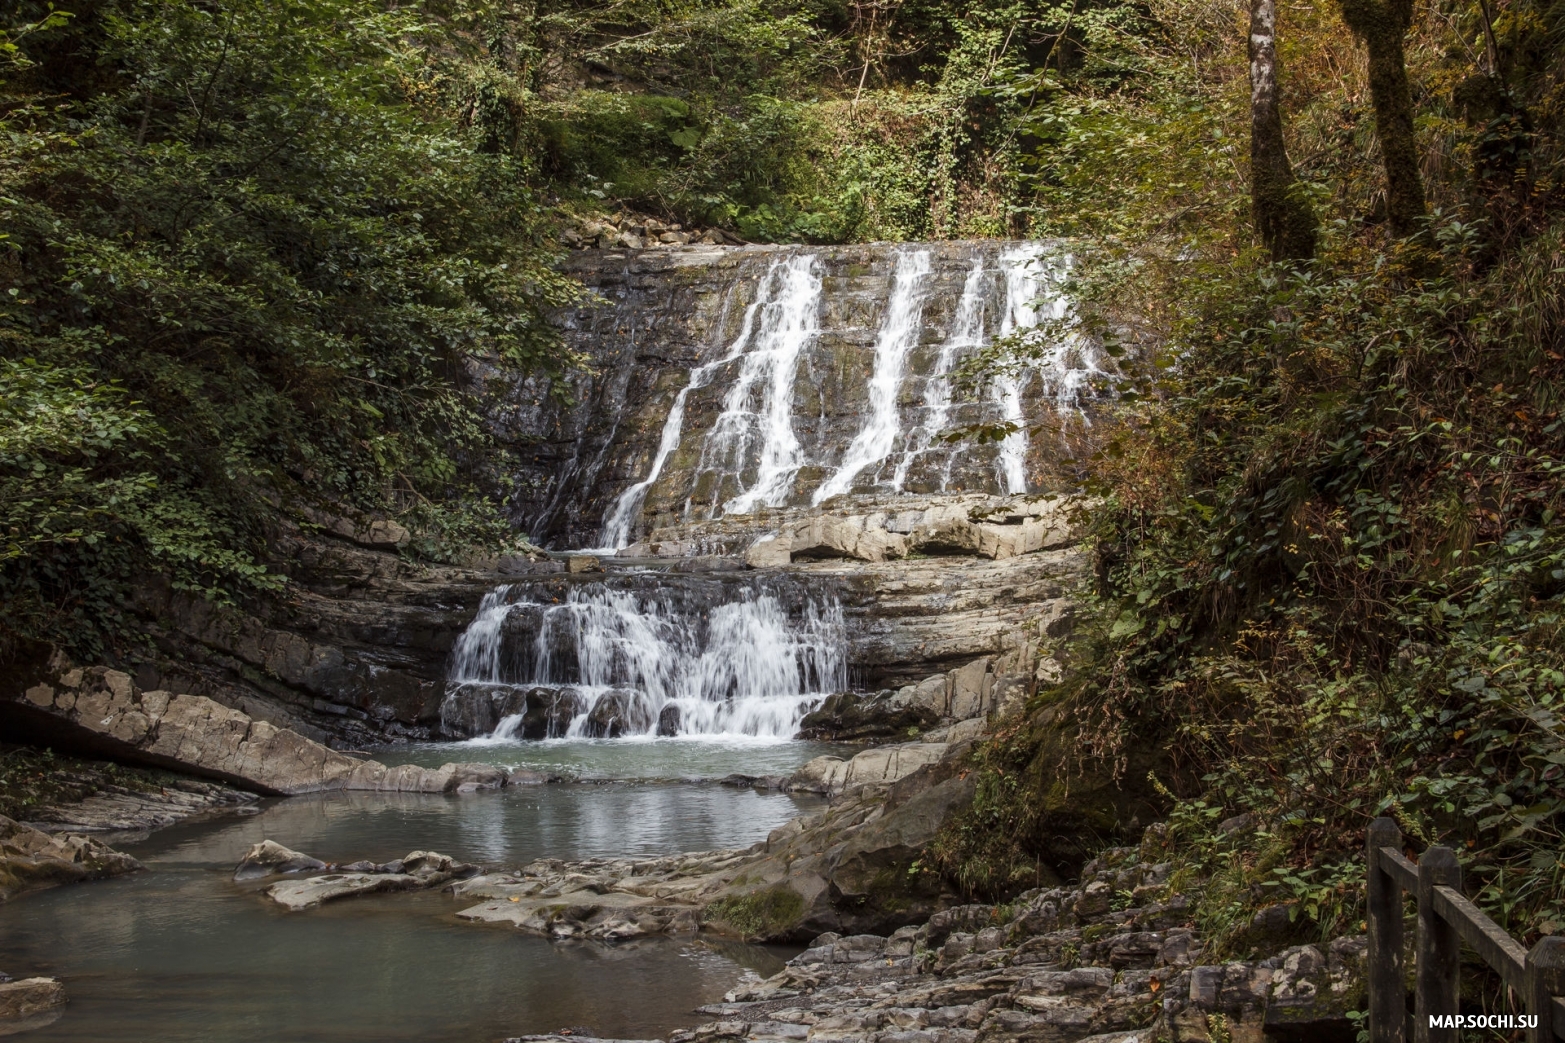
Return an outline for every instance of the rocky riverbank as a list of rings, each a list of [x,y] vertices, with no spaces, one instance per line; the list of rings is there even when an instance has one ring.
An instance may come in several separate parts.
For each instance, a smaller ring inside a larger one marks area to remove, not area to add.
[[[1086,866],[1079,885],[1033,889],[1004,905],[958,904],[894,931],[872,934],[822,933],[780,973],[743,983],[722,1002],[700,1010],[713,1020],[666,1036],[667,1043],[737,1043],[743,1041],[853,1041],[860,1043],[1256,1043],[1264,1041],[1351,1041],[1357,1033],[1348,1012],[1362,1006],[1363,938],[1343,937],[1322,945],[1292,946],[1260,960],[1207,962],[1186,895],[1171,886],[1162,830],[1153,828],[1138,847],[1109,849]],[[585,1038],[575,1030],[567,1035],[522,1035],[507,1043],[567,1043]]]
[[[218,783],[157,769],[129,767],[108,761],[80,759],[24,747],[0,748],[0,812],[45,832],[121,833],[146,831],[196,816],[251,807],[259,800],[258,795]]]

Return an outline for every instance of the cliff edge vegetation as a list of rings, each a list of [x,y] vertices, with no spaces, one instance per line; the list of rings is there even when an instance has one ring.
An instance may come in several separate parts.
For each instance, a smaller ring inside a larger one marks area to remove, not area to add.
[[[345,513],[367,528],[395,516],[381,541],[436,559],[510,538],[496,507],[506,456],[484,427],[484,373],[554,372],[572,365],[541,313],[571,296],[572,284],[552,270],[536,197],[517,158],[460,115],[482,49],[459,50],[445,27],[419,10],[332,0],[280,3],[93,2],[63,6],[23,3],[0,37],[0,475],[0,645],[23,638],[53,641],[89,662],[139,639],[127,595],[154,576],[216,601],[273,594],[283,585],[265,550],[278,517],[328,524]]]
[[[1202,931],[1230,953],[1277,941],[1263,932],[1321,939],[1360,929],[1363,827],[1376,815],[1393,815],[1417,851],[1437,842],[1457,848],[1477,902],[1525,941],[1564,930],[1565,646],[1561,631],[1565,573],[1565,420],[1565,211],[1561,196],[1564,10],[1548,3],[1342,3],[1229,6],[1155,2],[1141,9],[1147,30],[1121,38],[1123,79],[1109,88],[1041,71],[1049,100],[1030,115],[1037,232],[1076,237],[1077,330],[1140,356],[1098,453],[1077,463],[1097,498],[1095,607],[1069,650],[1070,677],[1039,692],[1028,718],[987,745],[974,809],[945,833],[933,863],[977,892],[999,895],[1033,885],[1037,864],[1078,857],[1079,837],[1132,832],[1102,793],[1137,788],[1167,809],[1181,880],[1208,879],[1196,916]],[[1048,343],[1046,334],[1011,342],[991,362],[1007,365]],[[1364,6],[1386,7],[1390,38],[1366,37]],[[1268,90],[1284,135],[1257,131]],[[1306,234],[1283,233],[1301,214]],[[1261,162],[1284,182],[1263,183]]]

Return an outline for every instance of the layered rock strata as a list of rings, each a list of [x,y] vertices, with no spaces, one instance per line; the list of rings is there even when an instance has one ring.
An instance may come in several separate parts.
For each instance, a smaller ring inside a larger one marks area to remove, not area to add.
[[[261,793],[283,795],[334,789],[438,793],[500,788],[507,782],[508,772],[491,765],[450,763],[434,769],[410,765],[392,767],[335,751],[324,745],[201,696],[141,690],[128,674],[113,669],[72,667],[24,689],[9,707],[13,714],[32,720],[41,730],[69,728],[108,755],[227,781]]]
[[[47,832],[111,832],[142,831],[164,827],[195,816],[234,810],[255,804],[258,798],[255,794],[199,779],[169,778],[157,789],[129,787],[105,780],[95,781],[93,793],[78,801],[47,804],[28,810],[28,824]]]
[[[1041,317],[1036,300],[1048,287],[1044,244],[946,242],[815,247],[688,248],[574,253],[563,266],[598,296],[556,317],[567,344],[592,358],[593,371],[570,376],[567,396],[542,379],[518,384],[503,433],[527,448],[512,502],[519,527],[557,547],[598,546],[607,520],[624,511],[633,538],[646,529],[719,515],[737,494],[770,481],[766,504],[810,505],[823,489],[857,492],[880,488],[913,493],[1014,491],[1024,475],[1029,489],[1075,484],[1060,473],[1059,458],[1078,457],[1082,410],[1091,410],[1102,360],[1089,343],[1059,347],[1058,373],[1021,375],[1013,384],[963,388],[951,381],[951,369],[966,353]],[[1057,437],[954,444],[938,440],[951,428],[1002,422],[1013,414],[1057,419]],[[887,444],[845,474],[850,448],[874,424],[888,425]],[[878,414],[871,388],[894,379],[888,402],[897,418]],[[917,255],[924,266],[910,284],[905,262]],[[775,365],[761,357],[778,333]],[[899,359],[894,371],[880,372],[888,354]]]

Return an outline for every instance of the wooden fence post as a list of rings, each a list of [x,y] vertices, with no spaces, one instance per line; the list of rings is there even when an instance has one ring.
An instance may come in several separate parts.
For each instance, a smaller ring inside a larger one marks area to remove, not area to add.
[[[1526,994],[1524,998],[1527,1012],[1538,1016],[1538,1025],[1526,1033],[1527,1043],[1553,1043],[1555,1036],[1553,1025],[1553,997],[1565,994],[1565,937],[1545,937],[1534,946],[1526,958]]]
[[[1382,816],[1371,822],[1366,833],[1367,892],[1366,899],[1367,943],[1368,1024],[1371,1043],[1404,1043],[1406,1014],[1403,908],[1400,886],[1380,864],[1379,851],[1383,846],[1401,850],[1402,835],[1394,820]]]
[[[1454,1015],[1458,1013],[1458,977],[1460,940],[1455,928],[1437,914],[1434,902],[1434,889],[1438,886],[1461,888],[1461,870],[1454,852],[1445,846],[1434,846],[1427,850],[1418,862],[1418,903],[1414,1037],[1415,1043],[1460,1043],[1460,1029],[1431,1027],[1430,1015]]]

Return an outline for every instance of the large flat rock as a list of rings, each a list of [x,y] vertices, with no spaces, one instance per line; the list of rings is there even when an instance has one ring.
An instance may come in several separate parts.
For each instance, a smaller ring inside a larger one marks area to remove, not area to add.
[[[12,710],[44,720],[55,732],[78,744],[123,758],[228,781],[259,792],[284,795],[336,789],[449,794],[504,786],[508,772],[492,765],[451,763],[434,768],[406,765],[392,767],[348,755],[287,729],[259,720],[203,696],[142,689],[124,672],[101,667],[63,669],[24,689],[13,701]]]

